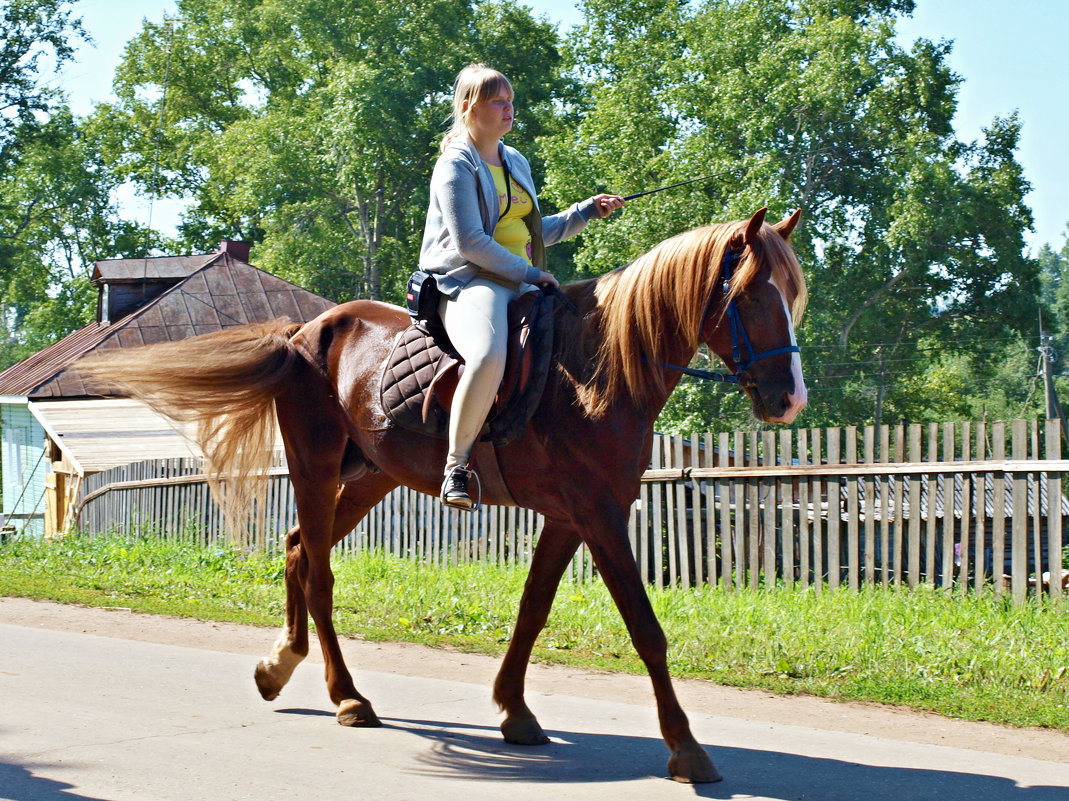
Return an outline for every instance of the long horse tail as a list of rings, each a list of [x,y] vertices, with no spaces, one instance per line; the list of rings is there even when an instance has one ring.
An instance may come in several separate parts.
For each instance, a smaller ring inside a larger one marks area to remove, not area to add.
[[[284,319],[230,328],[184,340],[103,352],[78,361],[75,368],[96,393],[137,398],[173,421],[193,426],[194,437],[205,458],[208,483],[223,511],[230,535],[239,541],[245,539],[250,512],[258,508],[262,521],[265,480],[273,458],[277,422],[274,401],[297,360],[302,358],[290,340],[300,326]]]

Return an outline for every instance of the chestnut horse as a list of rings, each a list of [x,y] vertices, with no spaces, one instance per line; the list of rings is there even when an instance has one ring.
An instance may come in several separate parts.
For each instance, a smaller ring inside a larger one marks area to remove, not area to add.
[[[667,769],[678,781],[705,782],[720,778],[709,756],[694,738],[669,680],[665,637],[649,602],[627,540],[628,514],[651,455],[653,424],[680,375],[671,365],[686,365],[703,341],[733,370],[760,420],[790,424],[807,399],[792,324],[805,307],[806,285],[788,240],[799,213],[774,226],[764,223],[764,208],[749,220],[703,227],[671,238],[623,269],[560,289],[570,302],[557,307],[553,368],[538,408],[522,438],[497,449],[499,469],[516,503],[544,515],[512,638],[494,685],[494,698],[506,716],[500,728],[508,742],[534,745],[549,741],[524,699],[525,673],[534,642],[545,625],[561,576],[581,542],[586,544],[652,680],[662,734],[671,754]],[[409,321],[403,309],[361,299],[340,305],[301,327],[281,321],[238,327],[188,340],[123,351],[83,362],[80,371],[110,390],[139,397],[172,418],[196,421],[212,476],[226,479],[225,504],[249,510],[252,480],[264,470],[278,419],[297,505],[298,525],[287,534],[285,625],[271,655],[259,662],[254,677],[264,699],[276,698],[309,648],[307,615],[314,620],[325,659],[326,684],[342,726],[380,726],[370,702],[359,693],[344,662],[332,621],[331,549],[390,491],[401,484],[429,494],[438,494],[447,444],[391,425],[378,402],[380,377],[393,340]],[[488,488],[486,503],[507,502]]]

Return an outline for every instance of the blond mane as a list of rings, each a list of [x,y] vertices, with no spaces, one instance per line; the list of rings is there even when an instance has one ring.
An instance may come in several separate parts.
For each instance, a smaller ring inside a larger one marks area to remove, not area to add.
[[[719,279],[721,258],[729,243],[740,243],[746,220],[700,227],[666,240],[626,267],[598,278],[595,291],[602,340],[595,358],[595,368],[591,380],[578,388],[580,404],[592,418],[603,415],[613,398],[624,392],[639,403],[666,393],[664,371],[654,365],[669,358],[669,351],[696,351],[704,313]],[[807,298],[804,276],[790,246],[771,225],[761,225],[759,249],[772,268],[772,280],[785,294],[794,322],[801,319]],[[760,266],[753,248],[746,248],[733,274],[728,297],[734,297],[749,285]]]

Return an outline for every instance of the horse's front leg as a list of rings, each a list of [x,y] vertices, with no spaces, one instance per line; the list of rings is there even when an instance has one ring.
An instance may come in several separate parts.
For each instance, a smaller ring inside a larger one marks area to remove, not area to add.
[[[507,716],[500,726],[505,739],[510,744],[535,745],[550,742],[524,700],[525,674],[534,643],[546,624],[561,577],[580,543],[578,535],[568,526],[547,520],[539,537],[521,599],[515,629],[494,685],[494,699]]]
[[[290,679],[294,670],[307,655],[309,650],[308,629],[308,609],[300,576],[301,548],[300,526],[289,530],[286,539],[286,556],[285,579],[286,597],[284,625],[271,654],[258,663],[254,675],[258,689],[265,700],[275,700]],[[358,482],[347,484],[340,489],[336,498],[331,545],[336,544],[350,532],[377,502],[396,486],[396,482],[380,473],[367,476]]]
[[[700,783],[720,781],[721,777],[707,753],[691,733],[689,722],[676,697],[667,668],[667,641],[650,602],[629,545],[626,533],[626,512],[612,501],[600,505],[584,518],[592,522],[584,534],[584,540],[591,552],[594,562],[622,616],[636,650],[646,666],[653,685],[662,735],[671,753],[668,765],[669,775],[679,782]]]

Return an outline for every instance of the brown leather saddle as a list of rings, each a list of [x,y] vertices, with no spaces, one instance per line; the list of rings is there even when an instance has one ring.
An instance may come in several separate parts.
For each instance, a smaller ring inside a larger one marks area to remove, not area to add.
[[[403,428],[441,439],[448,438],[448,422],[453,396],[465,364],[440,330],[415,323],[397,336],[384,370],[380,391],[380,400],[386,416],[395,424]],[[521,437],[540,400],[552,360],[555,296],[538,291],[523,294],[509,305],[508,357],[504,377],[480,439],[500,446]]]

